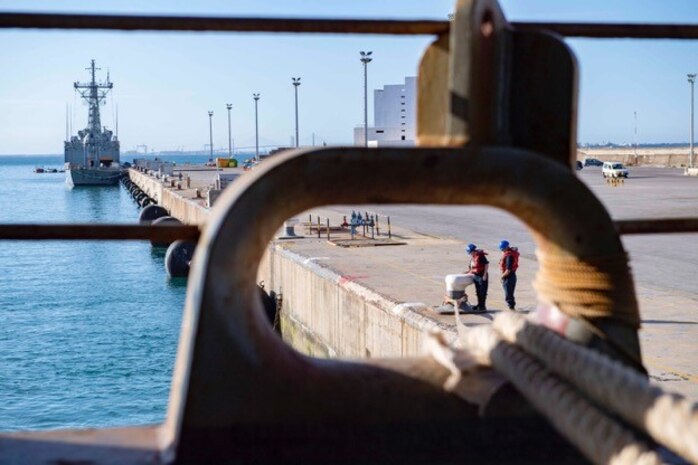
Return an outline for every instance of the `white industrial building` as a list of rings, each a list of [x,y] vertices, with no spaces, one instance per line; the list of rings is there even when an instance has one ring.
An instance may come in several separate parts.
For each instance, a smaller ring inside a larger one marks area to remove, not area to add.
[[[416,130],[416,77],[406,77],[404,84],[394,85],[387,85],[380,89],[374,90],[374,126],[368,126],[368,145],[373,147],[380,146],[415,146]],[[354,145],[363,146],[365,142],[364,135],[364,125],[354,128]]]

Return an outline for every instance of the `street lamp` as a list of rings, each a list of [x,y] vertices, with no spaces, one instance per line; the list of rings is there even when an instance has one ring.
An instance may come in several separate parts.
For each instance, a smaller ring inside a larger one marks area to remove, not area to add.
[[[688,80],[690,84],[691,88],[691,106],[690,129],[690,160],[689,164],[690,168],[693,168],[694,154],[694,85],[697,74],[693,73],[694,74],[687,74]]]
[[[298,149],[299,145],[299,133],[298,112],[298,88],[301,83],[301,77],[295,78],[292,77],[292,83],[294,87],[295,93],[295,145]]]
[[[229,158],[232,158],[232,147],[231,126],[231,114],[232,104],[226,104],[226,106],[228,113],[228,123],[229,143]]]
[[[254,93],[253,98],[255,102],[255,160],[258,161],[259,159],[259,147],[258,126],[258,102],[260,98],[260,93]]]
[[[213,162],[213,146],[212,125],[212,121],[213,111],[208,111],[209,118],[210,134],[210,157],[209,162]]]
[[[364,66],[364,125],[365,147],[368,147],[368,112],[367,103],[368,99],[367,80],[367,65],[372,61],[371,54],[372,56],[372,51],[365,52],[361,50],[360,54],[361,56],[360,60]]]

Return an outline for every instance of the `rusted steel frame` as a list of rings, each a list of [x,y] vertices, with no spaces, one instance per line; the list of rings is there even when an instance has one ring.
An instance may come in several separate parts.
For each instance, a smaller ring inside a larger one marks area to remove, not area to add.
[[[294,151],[276,155],[223,192],[213,209],[199,243],[189,278],[187,297],[164,436],[184,460],[196,461],[198,452],[225,442],[235,432],[263,424],[266,431],[307,431],[308,425],[329,421],[338,424],[350,423],[357,431],[370,424],[399,424],[426,418],[434,425],[453,414],[452,398],[439,387],[444,374],[424,360],[410,359],[378,366],[310,358],[297,353],[278,338],[265,318],[256,283],[257,270],[268,243],[285,219],[310,208],[331,204],[481,204],[502,208],[527,223],[538,246],[543,252],[576,256],[616,256],[625,252],[606,209],[588,188],[568,169],[543,157],[522,150],[502,148],[387,148],[367,149],[352,147]],[[638,342],[635,329],[616,325],[613,337]],[[610,279],[621,279],[628,293],[634,293],[629,269]],[[526,180],[535,178],[547,181],[532,183]],[[219,454],[231,453],[220,447]]]
[[[116,224],[1,224],[0,229],[0,240],[138,240],[173,241],[181,239],[197,241],[201,232],[197,226],[185,225],[138,225]]]
[[[448,33],[450,26],[449,21],[425,20],[316,19],[263,18],[180,16],[105,15],[86,14],[0,13],[0,28],[65,29],[168,31],[254,32],[309,33],[420,35],[438,35]],[[524,31],[550,31],[568,37],[673,39],[698,39],[698,25],[684,24],[538,23],[513,22],[512,27]]]
[[[312,33],[414,35],[433,35],[447,32],[449,28],[448,21],[418,20],[327,19],[255,18],[232,17],[169,16],[69,14],[16,13],[0,13],[0,28],[69,29],[91,29],[133,31],[198,31],[223,32]]]
[[[535,22],[531,23],[511,22],[512,27],[517,30],[535,32],[546,31],[553,32],[562,36],[569,37],[603,38],[608,39],[618,38],[641,39],[698,39],[698,25],[694,24],[643,24],[579,23],[549,23]]]
[[[698,233],[698,218],[673,218],[671,219],[657,219],[645,220],[641,219],[621,220],[616,220],[614,223],[617,233],[621,235],[654,234],[683,233]]]

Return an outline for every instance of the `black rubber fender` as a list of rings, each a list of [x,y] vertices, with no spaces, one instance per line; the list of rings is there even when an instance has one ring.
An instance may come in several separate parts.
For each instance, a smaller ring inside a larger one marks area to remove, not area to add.
[[[165,258],[165,267],[168,274],[171,278],[176,278],[187,277],[190,269],[190,263],[193,257],[196,245],[196,242],[185,240],[178,240],[170,244],[167,250]]]
[[[173,217],[169,216],[165,216],[152,221],[151,225],[156,225],[171,224],[171,225],[182,224],[179,220]],[[163,242],[151,241],[151,245],[154,247],[164,248],[169,246],[174,241],[170,242]]]
[[[273,326],[275,322],[277,309],[275,294],[272,290],[273,295],[267,294],[265,290],[261,287],[259,287],[260,295],[262,302],[265,314],[270,324]]]
[[[169,216],[169,212],[165,208],[158,205],[148,205],[140,212],[139,219],[139,223],[144,224],[149,224],[156,220],[160,218]]]

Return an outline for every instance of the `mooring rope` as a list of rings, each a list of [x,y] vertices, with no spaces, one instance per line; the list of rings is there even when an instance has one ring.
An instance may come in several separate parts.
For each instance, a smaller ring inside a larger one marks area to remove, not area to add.
[[[539,270],[532,284],[541,301],[554,305],[570,317],[583,319],[606,318],[614,320],[635,329],[640,328],[640,319],[634,287],[626,254],[608,257],[588,257],[582,258],[566,255],[535,252],[540,265]]]
[[[602,406],[613,411],[634,426],[644,431],[658,442],[694,463],[698,463],[698,407],[680,396],[663,392],[659,387],[651,385],[646,377],[634,370],[595,351],[589,350],[565,339],[541,326],[529,322],[520,315],[504,314],[495,319],[493,329],[507,341],[516,344],[544,363],[546,367],[574,385]]]
[[[467,361],[462,368],[465,373],[473,369],[472,361],[492,367],[510,381],[528,401],[548,419],[554,427],[574,445],[591,461],[598,464],[626,465],[631,464],[662,464],[662,460],[647,444],[640,440],[627,428],[605,414],[572,387],[547,370],[544,365],[520,349],[505,341],[489,325],[475,328],[466,328],[459,339],[460,350],[444,345],[442,337],[439,344],[432,344],[432,353],[437,361],[448,360],[457,364],[459,360]],[[455,386],[459,384],[454,378],[453,368],[446,365],[452,371],[452,376],[447,382],[447,386]]]
[[[510,381],[551,423],[563,435],[594,463],[619,465],[634,463],[653,464],[663,463],[658,454],[629,428],[610,415],[618,414],[631,425],[647,433],[655,440],[687,459],[696,462],[696,448],[698,444],[698,408],[679,396],[664,393],[657,387],[652,387],[643,376],[599,353],[567,341],[545,328],[528,322],[521,315],[506,314],[497,316],[492,326],[466,328],[456,314],[459,337],[457,341],[459,348],[450,347],[442,336],[432,339],[432,353],[435,359],[450,370],[451,374],[444,387],[458,394],[459,378],[485,366],[492,367]]]

